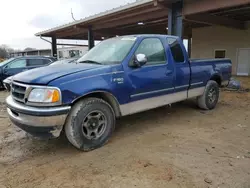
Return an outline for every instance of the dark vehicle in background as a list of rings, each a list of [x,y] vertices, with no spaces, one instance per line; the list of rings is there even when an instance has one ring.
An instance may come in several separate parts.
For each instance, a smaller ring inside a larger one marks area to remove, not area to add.
[[[54,62],[50,64],[51,66],[56,65],[62,65],[70,63],[73,63],[77,61],[79,59],[77,58],[70,58],[66,59],[62,59]]]
[[[4,88],[3,81],[4,80],[9,77],[28,70],[44,66],[48,65],[55,61],[56,61],[56,59],[52,57],[34,56],[26,56],[22,57],[19,57],[11,58],[5,61],[0,64],[0,88]]]
[[[66,59],[62,59],[57,61],[55,61],[50,64],[49,65],[49,66],[53,66],[64,65],[71,63],[77,63],[75,62],[79,59],[77,58],[70,58]],[[4,80],[3,79],[3,84],[7,91],[10,91],[11,87],[11,84],[13,76],[11,76],[9,77]]]

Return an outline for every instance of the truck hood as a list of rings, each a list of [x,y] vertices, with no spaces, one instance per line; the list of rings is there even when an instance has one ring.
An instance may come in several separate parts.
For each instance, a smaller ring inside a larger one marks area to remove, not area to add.
[[[48,66],[40,68],[33,69],[16,75],[13,78],[13,80],[18,82],[30,84],[35,84],[46,85],[50,82],[61,77],[72,74],[85,71],[88,70],[98,68],[104,66],[102,65],[89,64],[81,63],[75,64],[77,63],[73,63],[71,64],[55,66]]]

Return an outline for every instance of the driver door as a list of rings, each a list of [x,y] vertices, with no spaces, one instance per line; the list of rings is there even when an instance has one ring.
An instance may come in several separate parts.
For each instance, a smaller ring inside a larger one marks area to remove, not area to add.
[[[147,58],[147,63],[141,67],[129,67],[128,76],[133,87],[132,92],[130,96],[130,102],[138,100],[147,99],[145,98],[155,97],[168,94],[174,92],[173,79],[174,81],[174,68],[170,65],[168,65],[166,51],[162,42],[159,38],[146,38],[142,40],[134,54],[134,55],[141,54],[145,54]]]

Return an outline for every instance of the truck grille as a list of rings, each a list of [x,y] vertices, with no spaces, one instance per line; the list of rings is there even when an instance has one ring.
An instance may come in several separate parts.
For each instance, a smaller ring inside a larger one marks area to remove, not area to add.
[[[24,104],[25,100],[25,94],[27,87],[21,84],[16,83],[12,83],[11,87],[11,91],[12,97],[16,100],[20,102],[23,102]]]

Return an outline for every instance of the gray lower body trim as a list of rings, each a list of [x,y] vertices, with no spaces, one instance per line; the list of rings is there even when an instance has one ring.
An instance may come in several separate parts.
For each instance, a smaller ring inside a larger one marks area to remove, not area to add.
[[[188,98],[192,98],[197,97],[203,95],[204,91],[205,91],[205,87],[198,87],[200,88],[190,89],[188,92]]]
[[[155,97],[137,101],[122,105],[120,105],[120,108],[122,116],[124,116],[140,112],[152,109],[177,102],[185,100],[189,98],[197,97],[202,95],[204,93],[205,87],[202,87],[198,88],[192,89],[187,92],[186,90],[184,91],[166,95],[158,96],[160,97]]]

